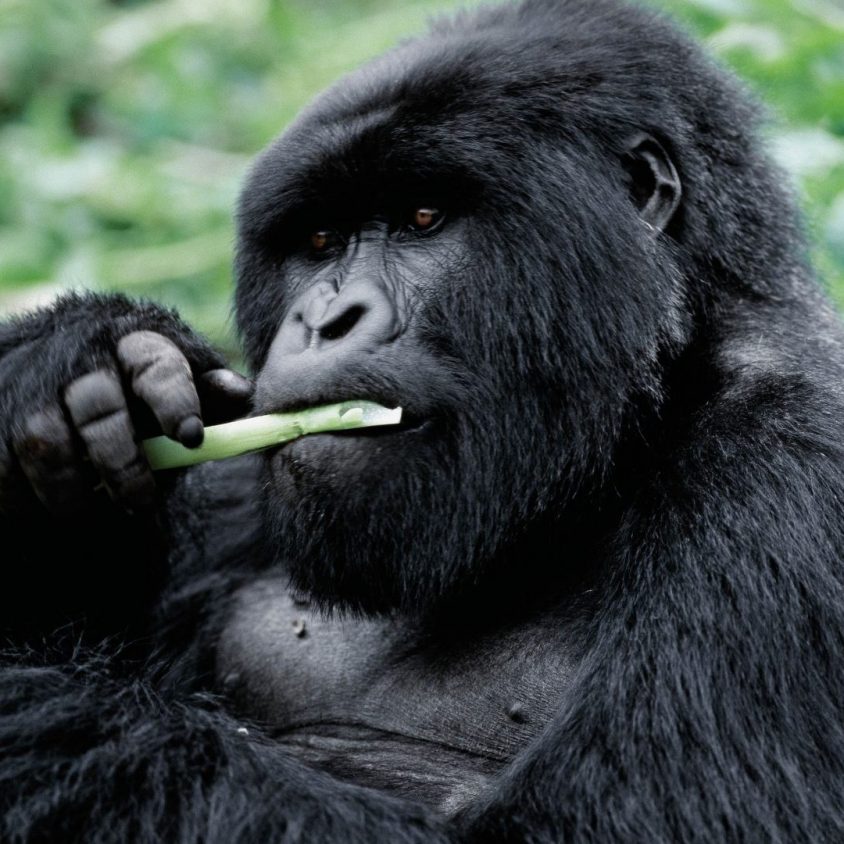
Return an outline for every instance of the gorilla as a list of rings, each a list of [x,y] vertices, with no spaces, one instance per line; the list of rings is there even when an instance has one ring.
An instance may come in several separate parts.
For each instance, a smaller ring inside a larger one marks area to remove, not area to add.
[[[117,295],[77,293],[0,328],[0,505],[4,537],[0,711],[2,841],[115,842],[831,842],[844,840],[844,350],[842,325],[813,277],[793,200],[756,138],[760,113],[730,78],[660,16],[617,0],[527,0],[461,13],[348,76],[314,102],[256,161],[238,209],[237,320],[255,389],[170,310]],[[369,399],[406,409],[400,428],[309,436],[261,454],[153,476],[136,443],[156,430],[196,447],[208,422],[348,399]]]

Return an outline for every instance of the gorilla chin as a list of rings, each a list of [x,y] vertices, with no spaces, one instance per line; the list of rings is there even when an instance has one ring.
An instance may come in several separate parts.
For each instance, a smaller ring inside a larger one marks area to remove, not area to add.
[[[469,438],[461,439],[456,427],[439,418],[397,431],[309,435],[265,456],[267,522],[272,525],[276,552],[297,590],[307,592],[324,609],[371,615],[398,610],[415,615],[442,609],[442,600],[462,593],[491,559],[489,543],[506,531],[490,496],[483,499],[460,495],[462,477],[477,476],[468,487],[474,490],[484,474],[467,468],[491,463],[488,454],[476,454]],[[466,524],[483,525],[497,523],[501,530],[490,530],[484,541],[466,530]]]
[[[342,501],[344,490],[352,490],[355,496],[369,498],[383,487],[390,488],[407,469],[410,455],[419,455],[435,447],[438,426],[431,421],[392,427],[311,434],[290,442],[266,455],[272,485],[284,499],[292,501],[312,495],[334,503]]]

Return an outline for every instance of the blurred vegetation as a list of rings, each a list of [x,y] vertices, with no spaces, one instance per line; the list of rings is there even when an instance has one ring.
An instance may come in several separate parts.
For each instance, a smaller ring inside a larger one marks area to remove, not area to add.
[[[280,130],[316,91],[405,35],[418,31],[430,15],[466,4],[454,0],[206,0],[0,0],[0,314],[33,306],[69,286],[120,289],[172,303],[223,347],[233,350],[229,316],[232,213],[238,186],[252,156]],[[840,301],[844,301],[844,5],[835,0],[652,0],[686,23],[746,79],[772,108],[771,142],[776,156],[793,174],[803,197],[820,274]]]

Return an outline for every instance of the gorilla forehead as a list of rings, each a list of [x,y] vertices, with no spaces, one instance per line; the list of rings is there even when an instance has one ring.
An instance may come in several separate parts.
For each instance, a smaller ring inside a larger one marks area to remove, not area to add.
[[[352,196],[372,196],[379,184],[393,188],[410,172],[417,183],[474,178],[493,185],[496,175],[523,163],[526,137],[534,146],[553,145],[571,155],[617,153],[627,132],[642,128],[680,146],[679,169],[697,171],[697,161],[715,151],[735,160],[756,115],[697,47],[651,11],[620,5],[612,0],[530,0],[522,5],[486,8],[434,24],[427,35],[406,42],[348,76],[316,99],[258,161],[243,197],[242,213],[254,223],[268,213],[276,219],[288,207],[346,199],[337,195],[344,184]],[[354,188],[365,181],[363,192]]]

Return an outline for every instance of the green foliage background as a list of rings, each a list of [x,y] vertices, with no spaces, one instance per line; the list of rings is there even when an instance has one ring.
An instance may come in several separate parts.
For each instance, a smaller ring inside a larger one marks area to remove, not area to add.
[[[316,91],[403,36],[418,31],[430,15],[467,4],[452,0],[153,0],[146,2],[93,0],[0,0],[0,315],[42,303],[67,286],[123,290],[172,303],[223,347],[234,350],[230,327],[232,211],[239,184],[253,154],[269,141]],[[789,169],[802,196],[820,275],[840,302],[844,302],[844,3],[840,0],[652,0],[685,23],[741,74],[771,107],[770,143],[777,158]]]

